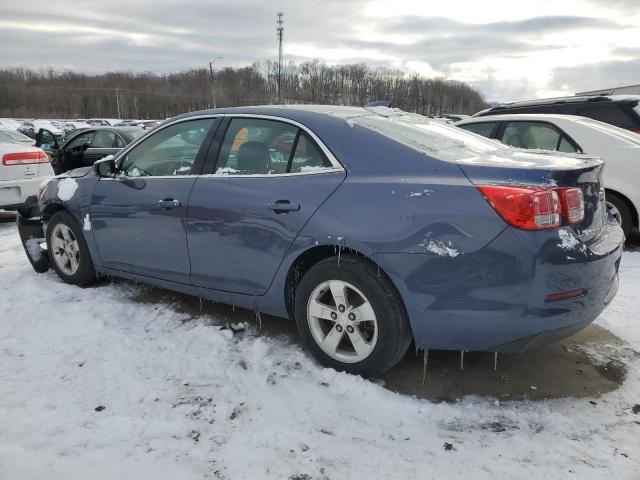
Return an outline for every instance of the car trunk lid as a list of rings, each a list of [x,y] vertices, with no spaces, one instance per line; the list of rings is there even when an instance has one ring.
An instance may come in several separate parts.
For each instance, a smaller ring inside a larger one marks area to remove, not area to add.
[[[579,154],[558,154],[553,152],[511,149],[497,151],[492,154],[457,160],[457,163],[465,174],[474,185],[531,186],[552,189],[577,187],[582,190],[584,201],[584,219],[571,225],[579,239],[584,242],[589,243],[599,236],[603,230],[607,215],[604,194],[604,186],[602,182],[603,162],[600,158]],[[567,221],[563,218],[563,225],[567,225]]]

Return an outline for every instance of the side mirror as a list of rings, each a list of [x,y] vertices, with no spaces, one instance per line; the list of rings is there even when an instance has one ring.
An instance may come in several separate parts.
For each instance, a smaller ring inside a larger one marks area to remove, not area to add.
[[[97,161],[93,165],[93,169],[95,174],[99,177],[103,177],[114,178],[116,171],[116,167],[115,160],[113,156],[109,156]]]

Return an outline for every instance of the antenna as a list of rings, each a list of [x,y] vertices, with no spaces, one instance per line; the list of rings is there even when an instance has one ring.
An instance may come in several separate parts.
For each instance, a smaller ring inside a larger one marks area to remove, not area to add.
[[[622,83],[622,80],[615,88],[611,90],[611,92],[607,95],[613,95],[616,90],[621,87]]]
[[[278,103],[282,103],[281,90],[281,78],[282,56],[282,47],[284,27],[283,12],[277,12],[277,36],[279,45],[278,66],[277,82],[278,94]]]

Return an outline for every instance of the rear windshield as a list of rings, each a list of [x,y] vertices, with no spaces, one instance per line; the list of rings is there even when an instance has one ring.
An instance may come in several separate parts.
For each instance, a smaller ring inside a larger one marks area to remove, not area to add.
[[[620,128],[610,124],[594,120],[584,117],[576,118],[576,120],[609,135],[616,137],[618,139],[634,145],[640,145],[640,135],[626,129]]]
[[[577,115],[583,116],[614,125],[621,128],[632,129],[636,126],[632,118],[625,111],[625,107],[619,104],[610,104],[606,105],[594,106],[577,107]]]
[[[398,142],[442,160],[456,161],[497,151],[507,150],[510,148],[497,142],[466,131],[457,127],[438,122],[431,121],[425,117],[416,114],[402,113],[395,113],[389,117],[376,115],[351,118],[349,121],[375,131]]]

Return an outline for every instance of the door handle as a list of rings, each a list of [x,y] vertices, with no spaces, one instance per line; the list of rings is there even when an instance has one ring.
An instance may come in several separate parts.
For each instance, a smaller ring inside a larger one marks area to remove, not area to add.
[[[179,200],[173,199],[164,199],[158,201],[158,204],[162,209],[167,210],[171,210],[173,209],[181,206],[181,202]]]
[[[276,200],[278,201],[268,203],[268,208],[273,211],[277,214],[286,213],[292,211],[296,211],[300,210],[300,203],[292,203],[288,200]]]

